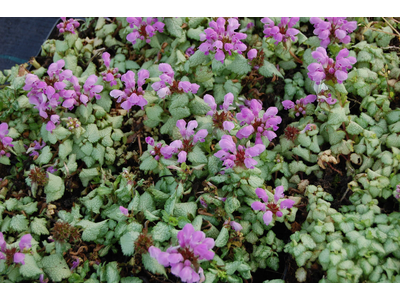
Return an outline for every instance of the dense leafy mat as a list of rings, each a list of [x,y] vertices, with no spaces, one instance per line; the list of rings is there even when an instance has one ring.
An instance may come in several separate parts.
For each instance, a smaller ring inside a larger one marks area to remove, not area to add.
[[[378,282],[400,282],[399,174],[400,144],[399,21],[395,18],[180,18],[88,18],[84,21],[63,19],[42,47],[41,55],[0,73],[0,282]]]

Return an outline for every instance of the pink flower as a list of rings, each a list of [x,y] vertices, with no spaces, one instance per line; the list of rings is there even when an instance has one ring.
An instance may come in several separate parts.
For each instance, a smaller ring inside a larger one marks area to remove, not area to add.
[[[127,209],[122,206],[119,207],[121,213],[126,216],[128,217],[129,215],[128,209]]]
[[[259,201],[256,201],[251,204],[251,208],[256,211],[260,211],[260,210],[265,212],[263,216],[264,223],[268,226],[272,220],[274,215],[278,217],[283,217],[282,209],[287,209],[292,208],[295,202],[289,199],[282,199],[284,196],[283,192],[285,187],[279,186],[275,188],[274,201],[270,202],[268,200],[268,196],[265,190],[260,188],[256,188],[255,193],[256,191],[257,196],[265,202],[265,204]]]
[[[20,241],[19,246],[20,250],[22,251],[26,248],[30,248],[32,246],[31,243],[32,238],[31,234],[27,234],[23,236]]]
[[[257,50],[255,49],[251,49],[247,54],[249,60],[251,60],[255,58],[256,56],[257,58]]]
[[[204,232],[200,231],[195,231],[194,227],[188,222],[181,231],[179,231],[177,235],[179,246],[172,246],[167,249],[166,252],[162,252],[159,248],[152,246],[149,249],[150,256],[156,259],[161,264],[166,267],[171,266],[171,273],[181,278],[182,281],[190,283],[197,282],[201,282],[205,280],[203,269],[197,265],[200,260],[212,260],[215,254],[211,250],[215,244],[214,240],[211,238],[206,238]]]

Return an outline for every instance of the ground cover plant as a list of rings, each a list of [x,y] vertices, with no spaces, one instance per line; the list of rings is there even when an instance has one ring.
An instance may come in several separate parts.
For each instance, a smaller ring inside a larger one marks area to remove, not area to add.
[[[400,174],[400,117],[399,18],[336,17],[226,18],[221,17],[129,18],[88,18],[81,20],[63,18],[43,45],[40,54],[29,62],[0,72],[0,282],[119,282],[128,283],[153,282],[400,282]]]

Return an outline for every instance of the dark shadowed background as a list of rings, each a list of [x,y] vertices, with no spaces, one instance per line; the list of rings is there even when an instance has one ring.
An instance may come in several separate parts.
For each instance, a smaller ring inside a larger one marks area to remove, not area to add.
[[[31,57],[38,54],[41,46],[53,28],[59,21],[59,17],[0,17],[0,70],[9,69],[16,64],[28,62]]]

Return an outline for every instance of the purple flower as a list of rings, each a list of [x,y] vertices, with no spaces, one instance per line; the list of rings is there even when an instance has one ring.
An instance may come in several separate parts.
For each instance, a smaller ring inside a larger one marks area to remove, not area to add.
[[[16,254],[15,252],[13,259],[14,263],[19,263],[23,265],[25,264],[24,260],[25,258],[25,254],[17,252]]]
[[[200,86],[196,84],[193,84],[188,81],[180,81],[178,85],[178,89],[181,90],[182,90],[186,93],[191,92],[195,94],[198,90]]]
[[[74,261],[73,260],[72,267],[71,266],[70,271],[72,271],[79,266],[80,261],[79,258],[75,258],[77,259]]]
[[[121,213],[126,216],[128,217],[129,215],[128,209],[127,209],[122,206],[119,207]]]
[[[57,27],[59,30],[60,35],[62,33],[71,32],[69,33],[75,34],[75,29],[79,27],[80,26],[79,22],[74,19],[70,18],[69,20],[66,20],[66,17],[61,17],[61,18],[63,22],[58,24]]]
[[[144,91],[142,87],[145,83],[146,79],[149,78],[149,71],[144,69],[138,72],[138,80],[137,84],[138,86],[136,89],[135,72],[129,71],[125,74],[121,76],[121,81],[125,83],[125,87],[124,91],[117,90],[113,90],[109,93],[113,98],[117,98],[117,103],[123,101],[121,105],[122,108],[128,111],[133,107],[131,106],[137,105],[144,109],[144,106],[148,103],[146,99],[142,96],[144,95]]]
[[[257,58],[257,51],[256,49],[252,49],[248,51],[247,55],[249,60],[251,60],[255,58],[256,56]]]
[[[53,173],[57,171],[57,169],[52,166],[51,166],[47,168],[46,172]]]
[[[0,232],[0,259],[4,259],[8,265],[12,264],[13,263],[19,263],[23,265],[25,264],[24,259],[25,259],[25,255],[26,254],[22,253],[25,249],[26,248],[30,248],[31,246],[31,242],[32,236],[29,234],[24,235],[21,239],[19,245],[19,251],[15,248],[7,248],[7,245],[4,239],[3,233]]]
[[[236,150],[236,145],[231,136],[227,135],[223,135],[218,145],[223,149],[214,154],[218,158],[223,161],[223,165],[227,168],[240,167],[245,167],[252,170],[257,163],[258,162],[252,158],[258,156],[266,149],[265,145],[261,144],[257,144],[252,147],[246,148],[241,145],[239,145]]]
[[[174,141],[168,146],[164,146],[160,151],[167,159],[171,158],[173,154],[179,152],[178,157],[178,162],[181,163],[185,162],[188,153],[191,152],[194,146],[198,142],[204,142],[207,135],[208,135],[208,131],[205,129],[201,129],[196,134],[194,130],[198,125],[197,121],[190,121],[187,125],[185,120],[182,119],[177,121],[176,125],[179,129],[183,139],[183,142],[179,140]]]
[[[48,283],[49,279],[48,278],[44,279],[44,274],[40,274],[39,279],[40,283]]]
[[[325,18],[311,17],[309,22],[314,25],[315,30],[313,32],[321,41],[321,47],[325,48],[331,43],[337,42],[341,42],[345,44],[349,43],[351,39],[348,34],[353,32],[357,27],[357,21],[348,21],[343,17],[326,17],[327,21],[324,21]]]
[[[41,145],[36,139],[33,143],[31,143],[29,148],[27,149],[26,154],[31,153],[29,152],[33,152],[29,155],[32,156],[37,156],[40,154],[35,150],[40,150],[44,147],[45,147],[46,144],[43,140]]]
[[[312,80],[319,86],[323,80],[331,80],[335,83],[341,83],[347,79],[347,71],[352,68],[352,65],[357,62],[355,57],[348,57],[349,53],[349,50],[345,48],[341,50],[338,54],[336,58],[336,64],[333,59],[328,57],[325,49],[321,47],[317,47],[316,51],[312,52],[312,57],[318,61],[318,63],[312,63],[307,67],[309,71],[307,76]]]
[[[169,64],[165,63],[159,63],[159,71],[164,72],[159,77],[160,81],[153,83],[151,87],[156,91],[158,96],[162,99],[169,95],[173,93],[186,93],[191,92],[195,94],[198,90],[200,86],[196,84],[193,84],[187,81],[175,81],[174,76],[174,72],[172,68]]]
[[[129,17],[125,20],[130,24],[130,28],[134,28],[132,33],[128,34],[126,38],[129,41],[133,44],[137,43],[137,38],[142,40],[146,39],[146,43],[150,43],[150,39],[157,31],[162,33],[165,25],[164,23],[158,21],[158,19],[156,18],[147,17],[145,20],[140,17]]]
[[[195,47],[189,47],[185,52],[186,55],[189,56],[189,57],[195,53],[194,48]]]
[[[305,133],[306,131],[310,131],[316,129],[316,125],[314,124],[307,124],[304,129],[299,132],[301,133]]]
[[[217,112],[217,105],[213,96],[209,95],[208,94],[204,95],[204,101],[210,106],[211,110],[207,112],[206,116],[207,115],[213,116],[213,120],[214,126],[222,130],[226,130],[229,132],[235,127],[234,123],[230,121],[234,120],[233,116],[230,110],[234,110],[234,107],[231,107],[235,96],[231,93],[227,93],[224,97],[223,105],[219,106],[222,111]]]
[[[166,267],[171,266],[171,273],[181,278],[182,281],[190,283],[201,282],[205,280],[203,269],[197,265],[200,260],[207,260],[209,261],[213,259],[215,254],[211,250],[215,244],[214,240],[211,238],[206,238],[204,232],[200,231],[195,231],[194,227],[189,223],[184,226],[184,227],[177,235],[179,246],[172,246],[167,249],[166,252],[162,252],[159,248],[152,246],[149,249],[150,256],[156,259],[161,264]]]
[[[265,190],[260,188],[256,188],[255,192],[259,198],[263,200],[265,203],[259,202],[261,201],[256,201],[251,204],[251,208],[256,211],[260,210],[265,212],[263,216],[264,223],[268,226],[272,220],[274,215],[282,218],[283,214],[281,210],[286,209],[292,208],[295,202],[289,199],[281,199],[284,197],[283,190],[284,190],[283,186],[279,186],[275,188],[274,201],[268,201],[268,196]]]
[[[7,123],[4,122],[0,124],[0,157],[4,155],[5,155],[8,157],[10,157],[10,153],[6,153],[7,148],[9,147],[13,147],[15,145],[11,144],[11,143],[13,139],[11,137],[7,137],[8,132],[9,132]]]
[[[22,252],[25,248],[29,248],[31,247],[31,243],[32,237],[30,234],[27,234],[23,236],[20,241],[19,246],[19,247]]]
[[[236,231],[237,232],[241,231],[243,228],[240,224],[234,221],[226,220],[224,223],[224,225],[230,225],[232,229]]]
[[[296,103],[293,102],[289,100],[284,100],[282,103],[284,107],[285,110],[292,109],[294,110],[296,116],[305,115],[306,115],[306,105],[313,102],[317,99],[317,96],[315,95],[309,95],[304,98],[302,98],[298,100],[296,100]]]
[[[400,198],[400,185],[399,183],[396,187],[395,193],[396,191],[395,198],[398,199]]]
[[[272,37],[276,40],[275,45],[277,45],[280,41],[285,42],[290,39],[294,42],[296,40],[295,35],[299,34],[299,30],[292,28],[299,20],[299,17],[294,17],[290,19],[287,17],[282,17],[280,22],[277,27],[272,20],[268,18],[261,19],[261,21],[264,25],[264,31],[265,37]]]
[[[238,29],[240,25],[237,19],[233,18],[228,19],[228,24],[225,30],[225,24],[226,22],[224,18],[218,18],[217,21],[211,21],[208,26],[211,26],[203,31],[205,32],[200,34],[200,41],[205,41],[199,46],[199,50],[203,52],[207,55],[211,52],[210,51],[215,53],[215,59],[224,63],[224,61],[226,54],[231,56],[233,50],[240,54],[245,51],[247,47],[241,40],[246,39],[247,35],[243,33],[239,32],[234,32],[234,30]]]
[[[262,107],[259,101],[253,98],[250,102],[250,108],[242,107],[241,112],[236,115],[237,119],[241,121],[240,125],[248,124],[249,125],[239,130],[236,135],[239,139],[248,138],[251,134],[256,133],[256,144],[262,144],[261,136],[265,136],[270,141],[276,137],[275,131],[279,128],[277,125],[281,123],[282,120],[281,117],[277,116],[278,110],[276,107],[269,107],[260,119],[259,115],[260,110],[261,112]]]

